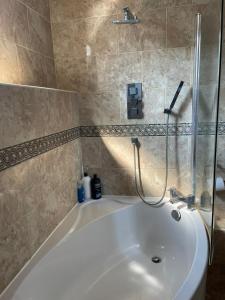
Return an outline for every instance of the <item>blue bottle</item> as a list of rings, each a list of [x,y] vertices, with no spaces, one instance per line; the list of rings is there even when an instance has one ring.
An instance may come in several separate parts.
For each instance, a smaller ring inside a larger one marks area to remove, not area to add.
[[[77,198],[79,203],[83,203],[85,200],[85,190],[82,182],[80,181],[78,181],[77,186]]]

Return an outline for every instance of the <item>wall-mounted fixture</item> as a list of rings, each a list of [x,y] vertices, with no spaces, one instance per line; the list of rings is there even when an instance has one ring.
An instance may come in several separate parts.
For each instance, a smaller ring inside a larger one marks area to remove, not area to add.
[[[142,84],[140,83],[133,83],[127,85],[127,113],[128,119],[141,119],[143,118],[143,114],[142,110],[143,106],[142,99]]]
[[[115,24],[135,24],[140,23],[140,20],[130,11],[129,7],[125,7],[124,9],[123,7],[123,13],[124,19],[122,20],[113,20],[112,23]]]

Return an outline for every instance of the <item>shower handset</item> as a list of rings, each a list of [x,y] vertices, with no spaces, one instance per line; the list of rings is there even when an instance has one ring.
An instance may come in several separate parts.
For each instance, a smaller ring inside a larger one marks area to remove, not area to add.
[[[164,108],[164,113],[171,114],[172,110],[174,106],[181,91],[184,84],[184,81],[181,81],[179,85],[172,101],[169,108],[165,109]]]

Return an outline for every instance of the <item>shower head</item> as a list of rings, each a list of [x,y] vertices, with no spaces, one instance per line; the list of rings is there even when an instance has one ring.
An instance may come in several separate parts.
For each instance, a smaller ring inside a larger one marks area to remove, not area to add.
[[[171,114],[173,108],[176,102],[179,95],[184,84],[184,81],[181,81],[177,89],[173,99],[170,105],[170,107],[164,110],[164,113]]]
[[[115,24],[135,24],[140,23],[140,20],[130,11],[129,7],[124,7],[123,10],[123,16],[124,16],[123,20],[113,20],[112,23]]]

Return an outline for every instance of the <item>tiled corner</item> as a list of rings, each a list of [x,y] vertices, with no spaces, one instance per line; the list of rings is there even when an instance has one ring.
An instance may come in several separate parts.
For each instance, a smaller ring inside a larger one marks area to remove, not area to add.
[[[0,232],[1,241],[0,260],[1,270],[0,274],[1,290],[10,282],[21,269],[31,256],[40,246],[58,224],[74,205],[76,202],[76,195],[75,188],[77,179],[80,177],[80,157],[79,142],[75,141],[30,160],[23,164],[0,173],[0,196],[1,228],[6,230]]]

